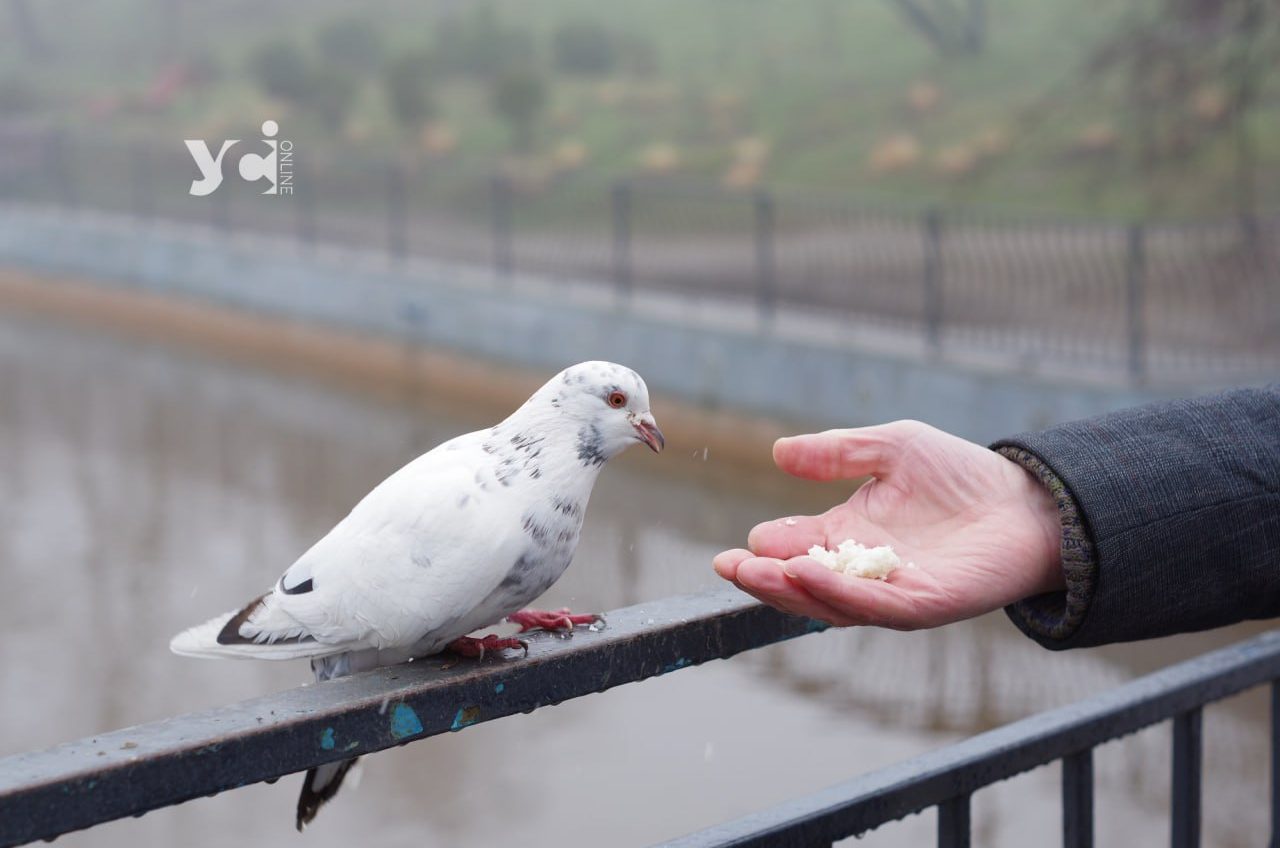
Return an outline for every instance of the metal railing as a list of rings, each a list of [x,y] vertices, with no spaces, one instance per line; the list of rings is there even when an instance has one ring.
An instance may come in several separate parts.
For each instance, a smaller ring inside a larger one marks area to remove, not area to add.
[[[221,233],[249,232],[293,238],[304,247],[324,242],[382,252],[395,264],[415,256],[490,267],[501,277],[530,273],[610,285],[625,299],[640,290],[674,292],[754,304],[766,326],[778,309],[843,316],[919,338],[935,355],[963,346],[1021,362],[1041,360],[1075,364],[1140,382],[1150,379],[1254,377],[1280,365],[1280,215],[1193,222],[1059,220],[972,211],[878,207],[803,192],[766,189],[732,190],[665,177],[601,181],[581,172],[493,175],[426,160],[413,164],[363,158],[357,152],[325,158],[298,149],[292,197],[266,197],[237,178],[235,156],[250,149],[247,141],[226,154],[223,185],[206,198],[186,195],[196,170],[183,145],[104,139],[78,141],[63,132],[5,133],[0,126],[0,199],[120,212],[139,220],[199,223]]]
[[[821,623],[785,615],[757,604],[735,590],[727,589],[615,610],[602,632],[578,632],[570,640],[535,634],[528,658],[477,662],[429,658],[224,707],[95,736],[43,751],[0,758],[0,846],[21,844],[211,794],[543,707],[824,629]],[[1198,845],[1200,823],[1201,709],[1207,704],[1268,682],[1272,683],[1272,831],[1280,814],[1280,725],[1280,633],[1270,633],[1151,674],[1076,704],[1042,713],[790,803],[669,843],[676,846],[822,846],[930,807],[938,807],[938,844],[951,847],[969,844],[969,798],[977,789],[1059,759],[1063,764],[1063,835],[1069,848],[1093,844],[1093,747],[1164,720],[1174,720],[1172,830],[1175,848]]]
[[[838,785],[820,793],[668,843],[673,848],[724,848],[812,846],[826,845],[935,806],[938,810],[937,845],[947,848],[970,845],[970,798],[976,790],[1057,760],[1062,764],[1062,844],[1067,848],[1085,848],[1094,844],[1093,748],[1168,719],[1173,721],[1172,748],[1171,836],[1173,848],[1191,848],[1200,844],[1202,740],[1202,707],[1263,684],[1271,683],[1271,846],[1277,846],[1280,821],[1280,633],[1274,631],[1161,670],[1079,702],[1047,711]]]

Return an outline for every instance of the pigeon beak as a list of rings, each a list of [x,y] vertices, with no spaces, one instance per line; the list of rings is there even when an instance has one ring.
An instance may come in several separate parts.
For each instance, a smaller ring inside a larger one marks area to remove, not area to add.
[[[636,416],[632,423],[638,435],[639,439],[649,446],[655,453],[659,453],[665,445],[664,437],[650,413],[640,416]]]

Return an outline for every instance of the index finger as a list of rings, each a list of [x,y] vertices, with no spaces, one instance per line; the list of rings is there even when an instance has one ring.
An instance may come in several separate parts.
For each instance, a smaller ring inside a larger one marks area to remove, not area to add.
[[[778,439],[773,448],[774,462],[781,470],[798,477],[820,481],[858,478],[868,476],[883,478],[892,475],[903,446],[926,427],[918,422],[903,420],[873,426],[833,430]]]
[[[749,533],[747,547],[757,556],[787,559],[805,554],[813,545],[826,545],[826,535],[821,516],[794,516],[772,520],[756,525]]]

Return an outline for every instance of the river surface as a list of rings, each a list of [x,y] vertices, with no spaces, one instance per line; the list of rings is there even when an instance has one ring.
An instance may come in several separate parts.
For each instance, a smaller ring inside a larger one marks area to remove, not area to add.
[[[458,410],[369,395],[235,366],[165,347],[8,318],[0,319],[0,540],[0,756],[296,686],[311,676],[304,663],[206,661],[175,657],[166,650],[171,634],[256,596],[377,482],[432,444],[487,423]],[[1259,625],[1092,651],[1051,654],[1023,637],[1000,614],[932,632],[834,631],[366,757],[358,786],[348,785],[301,838],[292,830],[298,775],[198,800],[58,839],[67,846],[491,846],[643,846],[798,796],[1093,692],[1263,629]],[[636,450],[600,478],[574,565],[539,605],[595,612],[713,586],[710,558],[760,521],[798,511],[796,495],[737,479],[711,455],[686,444],[657,457]],[[1262,845],[1267,826],[1266,715],[1260,692],[1210,708],[1206,713],[1205,833],[1207,846]],[[1102,748],[1096,755],[1099,844],[1156,845],[1168,842],[1169,728],[1164,725]],[[1060,827],[1059,769],[1055,764],[974,795],[975,845],[1056,844]],[[932,845],[934,813],[883,827],[857,845]]]

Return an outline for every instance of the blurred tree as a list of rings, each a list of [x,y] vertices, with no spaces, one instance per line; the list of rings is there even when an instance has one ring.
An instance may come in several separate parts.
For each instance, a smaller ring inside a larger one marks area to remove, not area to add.
[[[184,0],[157,0],[155,18],[161,22],[162,34],[159,57],[163,62],[174,63],[180,61],[185,49],[186,35]]]
[[[288,41],[276,39],[260,45],[250,58],[250,71],[259,86],[271,96],[295,103],[301,103],[307,99],[311,91],[312,75],[306,57],[296,45]]]
[[[607,76],[615,70],[618,58],[614,35],[608,28],[598,23],[584,21],[567,23],[557,28],[553,34],[552,47],[555,67],[564,73],[585,76]]]
[[[34,111],[39,104],[40,98],[35,88],[27,79],[20,77],[9,77],[0,80],[0,115],[16,115],[26,112]]]
[[[410,133],[417,133],[427,121],[431,119],[435,111],[435,107],[430,80],[431,63],[429,55],[418,50],[397,56],[387,66],[383,75],[384,88],[392,114],[401,128]]]
[[[503,24],[488,3],[475,6],[470,16],[465,18],[455,15],[442,18],[436,28],[433,55],[433,69],[442,76],[472,76],[490,80],[512,67],[527,67],[532,65],[534,56],[533,42],[529,33]]]
[[[527,66],[522,68],[510,68],[494,78],[491,88],[491,102],[495,112],[507,124],[511,134],[513,148],[524,152],[532,149],[538,119],[546,104],[546,87],[544,77],[531,67]]]
[[[360,18],[347,18],[329,22],[317,35],[317,45],[324,59],[351,71],[365,75],[373,74],[382,62],[384,51],[384,44],[381,32],[368,20]]]
[[[40,61],[52,56],[52,49],[32,14],[28,0],[8,0],[12,27],[27,59],[31,61]]]
[[[892,4],[904,19],[940,53],[947,55],[982,53],[985,45],[986,17],[985,0],[892,0]]]
[[[338,68],[327,67],[319,67],[310,75],[305,105],[314,112],[323,126],[330,130],[337,131],[344,127],[353,105],[360,84],[350,73]]]
[[[619,32],[615,34],[614,43],[618,56],[618,64],[624,70],[638,77],[647,78],[656,76],[660,69],[657,49],[653,41],[636,33]]]
[[[1255,217],[1256,157],[1251,129],[1263,79],[1280,61],[1280,23],[1277,5],[1267,0],[1163,0],[1148,14],[1134,17],[1128,26],[1107,39],[1091,58],[1089,74],[1116,76],[1123,82],[1137,168],[1146,183],[1149,204],[1155,212],[1161,205],[1164,192],[1180,189],[1186,164],[1226,138],[1233,142],[1234,178],[1229,190],[1242,218]]]

